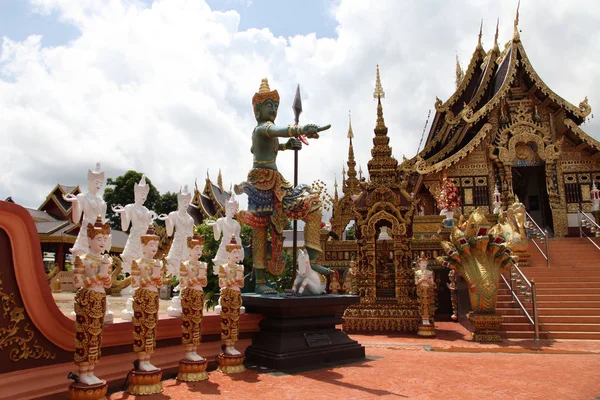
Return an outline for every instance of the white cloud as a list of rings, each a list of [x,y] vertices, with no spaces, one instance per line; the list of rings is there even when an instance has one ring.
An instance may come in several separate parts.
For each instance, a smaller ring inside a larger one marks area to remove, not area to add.
[[[380,64],[386,98],[383,102],[386,123],[396,159],[415,154],[427,114],[436,95],[445,100],[454,90],[454,60],[456,50],[465,66],[476,46],[480,18],[484,20],[484,47],[492,46],[496,18],[500,17],[500,38],[503,43],[511,38],[516,1],[454,1],[450,2],[340,1],[331,9],[338,23],[337,39],[318,39],[314,34],[289,38],[275,37],[268,29],[239,31],[240,16],[235,12],[213,12],[203,1],[160,0],[145,8],[139,1],[87,1],[30,0],[38,11],[55,14],[80,29],[80,36],[65,46],[48,48],[34,35],[19,43],[4,37],[0,58],[0,199],[10,195],[21,204],[37,207],[55,184],[85,184],[86,171],[100,159],[108,176],[116,177],[131,168],[146,173],[161,192],[174,191],[197,178],[201,186],[208,168],[214,180],[221,167],[226,185],[242,181],[251,165],[250,134],[255,124],[250,103],[262,77],[268,77],[272,87],[282,95],[278,123],[287,124],[293,121],[291,106],[297,82],[301,85],[304,111],[300,122],[331,123],[334,127],[300,153],[300,181],[309,184],[317,178],[324,180],[332,191],[334,174],[339,177],[347,156],[347,114],[352,110],[356,157],[365,171],[369,160],[376,115],[372,96],[376,63]],[[522,3],[520,15],[521,38],[540,77],[560,95],[576,105],[587,94],[592,107],[600,105],[599,89],[600,37],[598,6],[593,2],[548,3],[540,0]],[[278,157],[280,169],[289,180],[293,179],[293,153],[287,151]],[[594,119],[583,128],[597,137],[598,125]]]

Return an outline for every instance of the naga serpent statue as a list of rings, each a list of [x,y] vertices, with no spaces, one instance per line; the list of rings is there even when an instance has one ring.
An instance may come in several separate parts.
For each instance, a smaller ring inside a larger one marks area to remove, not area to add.
[[[500,276],[503,270],[516,263],[518,258],[512,254],[510,244],[506,242],[501,226],[497,225],[491,228],[482,209],[477,209],[469,217],[463,231],[455,226],[450,234],[450,242],[443,241],[441,244],[446,256],[438,257],[438,261],[444,266],[456,271],[467,282],[472,312],[468,315],[475,328],[474,341],[500,341],[501,339],[496,332],[502,320],[501,316],[495,314]]]

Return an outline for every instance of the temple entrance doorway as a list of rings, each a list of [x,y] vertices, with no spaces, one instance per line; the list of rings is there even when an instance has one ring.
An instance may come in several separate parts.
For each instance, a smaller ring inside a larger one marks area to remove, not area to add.
[[[549,233],[553,232],[553,225],[552,216],[546,184],[546,178],[544,165],[536,165],[538,166],[512,167],[513,183],[513,192],[525,206],[527,211],[534,221],[543,229],[547,229]]]

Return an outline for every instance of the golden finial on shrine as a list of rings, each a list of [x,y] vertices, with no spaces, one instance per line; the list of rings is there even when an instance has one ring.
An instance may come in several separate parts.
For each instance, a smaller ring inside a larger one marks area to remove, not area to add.
[[[479,35],[478,36],[478,43],[477,47],[480,48],[482,48],[482,35],[483,19],[481,19]]]
[[[376,84],[375,89],[373,95],[374,99],[386,98],[385,97],[385,93],[382,88],[381,82],[379,69],[379,65],[377,63],[376,70]]]
[[[349,111],[349,125],[347,138],[352,139],[354,137],[351,122],[351,111]]]

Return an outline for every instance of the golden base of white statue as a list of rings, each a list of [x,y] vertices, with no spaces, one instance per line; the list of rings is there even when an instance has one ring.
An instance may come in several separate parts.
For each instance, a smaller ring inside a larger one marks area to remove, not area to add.
[[[102,383],[93,385],[88,385],[76,382],[70,385],[68,391],[69,399],[74,400],[104,400],[106,395],[108,386],[106,381],[102,380]]]
[[[154,371],[148,371],[132,370],[129,380],[129,384],[126,392],[135,395],[147,395],[161,393],[163,389],[161,381],[162,377],[162,370],[159,369]]]
[[[179,363],[179,371],[177,376],[177,380],[187,382],[195,382],[204,380],[208,379],[208,375],[206,371],[208,364],[207,360],[196,361],[192,361],[187,359],[182,359]]]
[[[243,354],[237,355],[228,355],[224,353],[220,353],[217,357],[217,361],[218,365],[217,371],[222,373],[229,374],[239,373],[245,371],[246,369],[243,364],[245,358]]]
[[[434,324],[426,325],[420,324],[417,333],[417,335],[425,337],[434,337],[436,334],[435,330],[435,326]]]

